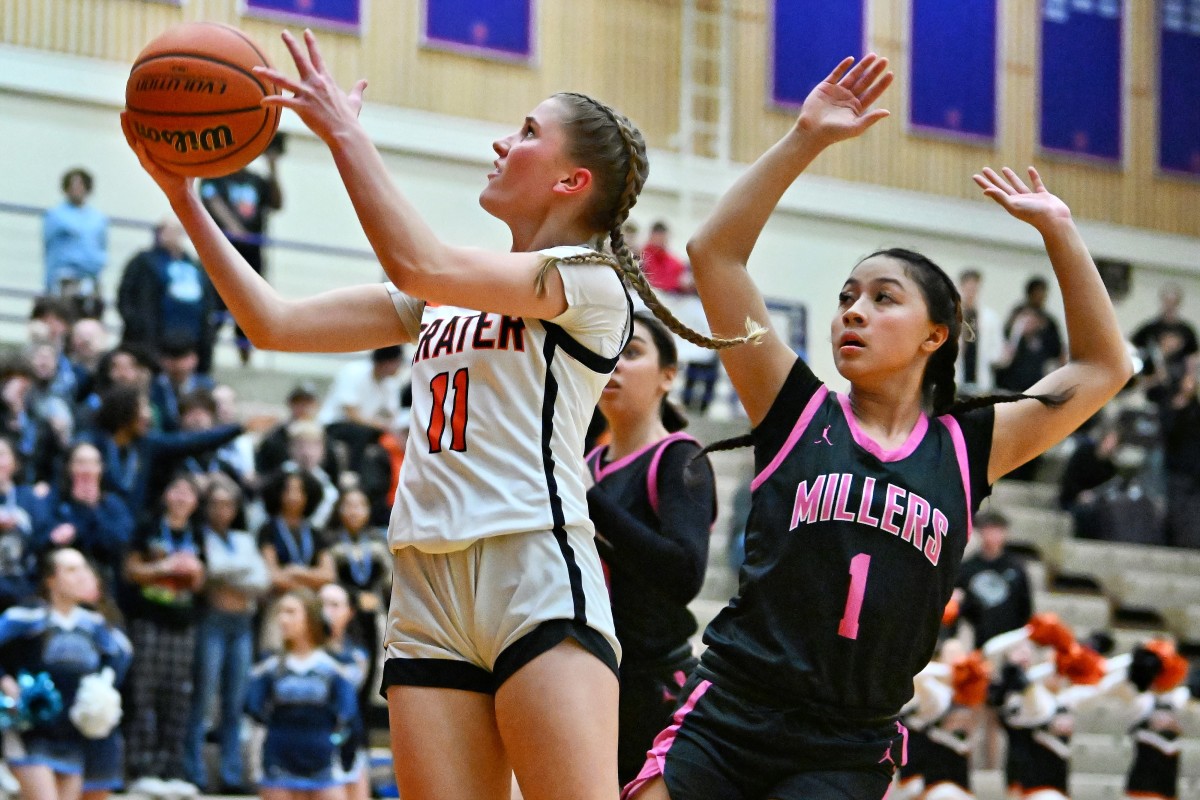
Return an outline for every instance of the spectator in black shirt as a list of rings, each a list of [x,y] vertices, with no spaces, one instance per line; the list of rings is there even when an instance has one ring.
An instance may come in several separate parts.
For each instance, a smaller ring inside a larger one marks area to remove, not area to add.
[[[1120,435],[1115,426],[1105,424],[1090,433],[1081,432],[1075,436],[1075,447],[1066,465],[1061,483],[1059,505],[1064,510],[1071,510],[1076,504],[1089,502],[1092,498],[1092,490],[1116,476],[1117,470],[1114,455],[1120,443]]]
[[[995,512],[980,512],[974,518],[974,535],[979,537],[981,547],[977,553],[962,562],[954,596],[960,604],[960,618],[972,625],[976,646],[999,634],[1022,627],[1028,622],[1032,612],[1031,592],[1027,575],[1021,561],[1006,550],[1009,522],[1002,514]]]
[[[1160,290],[1160,314],[1140,325],[1131,338],[1132,343],[1143,352],[1148,361],[1154,366],[1154,373],[1145,384],[1148,398],[1160,405],[1169,402],[1179,389],[1179,384],[1184,374],[1194,372],[1200,352],[1196,331],[1192,325],[1182,319],[1179,312],[1183,298],[1182,291],[1177,284],[1167,283]]]

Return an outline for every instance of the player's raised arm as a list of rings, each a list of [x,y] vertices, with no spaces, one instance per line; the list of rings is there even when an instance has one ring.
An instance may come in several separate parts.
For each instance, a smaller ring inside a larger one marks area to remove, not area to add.
[[[301,300],[286,300],[244,260],[217,225],[194,189],[194,179],[182,177],[161,167],[149,156],[144,147],[132,134],[123,115],[122,122],[127,140],[143,167],[164,193],[188,235],[212,283],[254,346],[261,349],[301,352],[352,352],[412,341],[412,336],[404,327],[386,287],[382,284],[364,285],[338,289]],[[353,309],[354,325],[346,325],[347,309]]]
[[[695,281],[712,331],[722,335],[741,330],[747,318],[767,325],[767,313],[761,294],[745,268],[760,233],[786,190],[827,145],[859,135],[890,112],[871,107],[893,81],[885,59],[870,53],[855,65],[853,57],[844,59],[806,98],[794,127],[747,170],[722,197],[713,212],[687,244]],[[722,361],[753,424],[760,421],[772,403],[796,357],[789,347],[772,331],[757,348],[735,348],[721,352]]]
[[[381,156],[357,118],[366,81],[359,81],[348,94],[338,87],[324,63],[314,34],[305,30],[303,44],[287,31],[281,35],[293,58],[298,73],[296,78],[266,67],[257,70],[293,94],[268,98],[267,102],[291,108],[330,149],[364,231],[388,277],[405,293],[428,301],[526,317],[552,319],[566,310],[567,302],[562,283],[554,269],[545,275],[544,287],[539,279],[544,259],[534,252],[501,253],[453,246],[442,241],[392,180]],[[587,170],[567,170],[556,189],[564,197],[579,193],[581,202],[592,177]],[[552,121],[534,114],[520,136],[547,136]],[[579,228],[576,244],[594,239],[594,232]],[[514,249],[538,250],[537,231],[529,231],[529,246]],[[563,242],[540,242],[541,247]],[[506,155],[497,144],[502,161]]]
[[[1063,297],[1068,341],[1068,361],[1027,390],[1031,395],[1056,395],[1065,399],[1057,406],[1026,400],[997,406],[993,442],[988,471],[989,483],[1040,454],[1069,435],[1113,397],[1130,379],[1132,368],[1114,310],[1101,278],[1065,203],[1047,190],[1035,168],[1029,167],[1029,186],[1012,169],[1004,168],[1001,175],[988,167],[973,178],[986,194],[1016,218],[1033,226],[1043,239]]]

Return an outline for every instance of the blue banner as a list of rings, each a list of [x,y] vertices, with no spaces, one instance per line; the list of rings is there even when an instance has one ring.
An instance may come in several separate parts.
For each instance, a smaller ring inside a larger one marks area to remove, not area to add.
[[[1160,31],[1159,98],[1159,166],[1162,171],[1200,177],[1200,0],[1163,0]]]
[[[801,104],[815,85],[825,78],[845,56],[862,57],[865,46],[865,0],[773,0],[772,60],[770,96],[776,104],[791,106]]]
[[[1040,144],[1044,150],[1102,161],[1120,162],[1122,155],[1123,0],[1042,0]]]
[[[481,56],[513,60],[527,60],[533,56],[533,0],[425,0],[423,43],[430,46]]]
[[[996,123],[996,87],[997,15],[996,0],[913,0],[911,24],[911,64],[910,125],[915,132],[925,132],[990,142],[994,139]]]
[[[346,32],[357,33],[361,31],[361,0],[245,0],[245,8],[248,15]]]

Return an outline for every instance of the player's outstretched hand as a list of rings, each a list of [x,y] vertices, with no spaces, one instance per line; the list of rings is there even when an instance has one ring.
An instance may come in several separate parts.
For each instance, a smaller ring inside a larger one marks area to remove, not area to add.
[[[170,171],[160,165],[149,155],[144,146],[132,131],[131,124],[125,112],[121,112],[121,119],[122,129],[127,142],[137,157],[141,165],[169,199],[184,195],[190,192],[194,184],[194,179],[185,177]]]
[[[819,84],[813,89],[803,103],[796,125],[799,130],[828,144],[858,136],[878,121],[889,116],[890,112],[884,109],[871,109],[873,105],[893,81],[894,73],[887,71],[888,60],[871,52],[856,64],[854,57],[847,57]]]
[[[1071,218],[1071,213],[1067,205],[1059,198],[1047,190],[1036,169],[1031,166],[1028,170],[1030,185],[1026,185],[1012,169],[1004,167],[1001,175],[988,167],[973,176],[974,182],[982,188],[985,195],[993,199],[1014,217],[1039,229]]]
[[[268,96],[261,101],[265,105],[277,105],[292,109],[311,130],[327,144],[331,144],[334,136],[348,124],[355,122],[362,107],[363,95],[367,85],[366,80],[359,80],[348,93],[341,90],[330,74],[322,57],[314,34],[309,30],[304,30],[304,48],[289,31],[283,31],[282,38],[294,61],[298,77],[293,78],[273,68],[258,66],[253,71],[293,94]]]

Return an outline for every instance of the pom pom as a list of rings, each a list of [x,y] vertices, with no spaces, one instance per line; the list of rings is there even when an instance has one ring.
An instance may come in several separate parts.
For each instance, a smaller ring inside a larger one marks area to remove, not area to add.
[[[62,696],[48,673],[43,672],[33,675],[22,671],[16,680],[21,691],[17,709],[18,721],[18,728],[23,730],[55,721],[62,712]]]
[[[1055,614],[1046,612],[1033,615],[1028,623],[1030,630],[1030,638],[1036,645],[1052,647],[1059,652],[1068,650],[1075,641],[1073,633]]]
[[[1056,668],[1059,673],[1076,684],[1093,685],[1098,684],[1105,674],[1105,661],[1096,651],[1075,642],[1068,650],[1058,652],[1056,656]]]
[[[111,668],[105,667],[101,672],[85,676],[81,681],[80,686],[69,713],[70,720],[83,735],[90,739],[101,739],[109,735],[122,718],[121,696],[114,686],[114,674]]]
[[[979,651],[973,651],[953,664],[952,682],[954,693],[954,702],[959,705],[973,707],[981,706],[987,699],[991,675],[990,667]]]
[[[1185,658],[1179,655],[1173,643],[1166,640],[1151,640],[1144,645],[1147,650],[1157,655],[1161,664],[1161,668],[1150,684],[1149,688],[1156,692],[1167,692],[1182,684],[1187,677],[1189,665]]]

